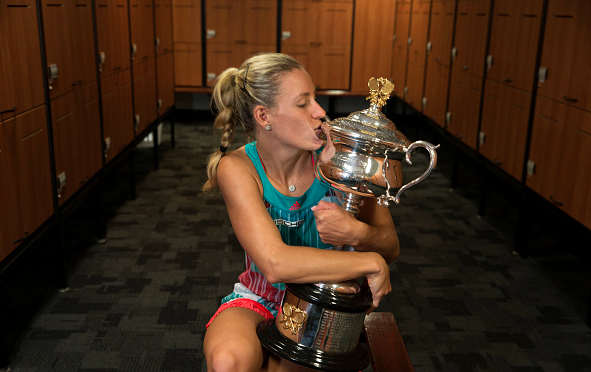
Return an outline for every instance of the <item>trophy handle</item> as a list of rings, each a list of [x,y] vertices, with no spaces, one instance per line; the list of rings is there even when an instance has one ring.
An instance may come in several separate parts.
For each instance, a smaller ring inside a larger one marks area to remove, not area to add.
[[[424,141],[416,141],[411,144],[405,151],[406,155],[405,154],[406,161],[409,165],[413,165],[410,158],[412,153],[415,149],[420,147],[424,148],[429,152],[430,156],[430,162],[429,166],[425,172],[419,177],[402,186],[398,191],[395,197],[392,197],[389,193],[389,189],[386,195],[380,197],[378,201],[379,204],[387,206],[390,204],[387,202],[392,200],[398,205],[400,201],[400,195],[407,189],[419,183],[425,179],[432,171],[435,167],[437,163],[437,154],[435,150],[441,146],[439,145],[435,146],[428,142]],[[384,162],[385,167],[386,162]]]

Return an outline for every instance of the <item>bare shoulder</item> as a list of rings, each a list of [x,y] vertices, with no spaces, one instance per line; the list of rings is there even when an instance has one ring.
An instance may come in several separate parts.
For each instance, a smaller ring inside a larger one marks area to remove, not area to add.
[[[244,146],[243,146],[238,149],[229,153],[222,157],[218,166],[217,173],[218,183],[222,192],[226,191],[237,186],[242,188],[250,186],[256,186],[262,190],[262,187],[254,165],[246,153]]]

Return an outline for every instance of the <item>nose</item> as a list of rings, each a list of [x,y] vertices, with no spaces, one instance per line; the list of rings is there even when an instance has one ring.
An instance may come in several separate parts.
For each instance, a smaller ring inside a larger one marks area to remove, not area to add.
[[[314,107],[313,114],[313,118],[316,119],[320,119],[326,116],[326,111],[320,106],[316,100],[314,100],[313,103]]]

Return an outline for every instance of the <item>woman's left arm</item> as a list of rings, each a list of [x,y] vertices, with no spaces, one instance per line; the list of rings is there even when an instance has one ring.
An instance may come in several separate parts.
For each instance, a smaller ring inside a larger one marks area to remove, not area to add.
[[[390,212],[388,208],[377,205],[377,199],[367,198],[362,201],[357,219],[336,204],[324,201],[320,201],[313,209],[316,218],[316,222],[320,237],[324,243],[335,245],[350,245],[358,251],[366,252],[371,251],[379,253],[388,264],[399,256],[399,240]]]

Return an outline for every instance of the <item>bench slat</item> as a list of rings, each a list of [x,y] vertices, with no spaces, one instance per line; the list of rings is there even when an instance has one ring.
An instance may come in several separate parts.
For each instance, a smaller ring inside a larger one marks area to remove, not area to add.
[[[373,371],[378,372],[415,372],[408,355],[393,314],[385,312],[374,312],[365,317],[365,333],[371,354]]]

